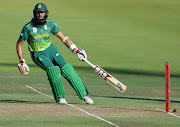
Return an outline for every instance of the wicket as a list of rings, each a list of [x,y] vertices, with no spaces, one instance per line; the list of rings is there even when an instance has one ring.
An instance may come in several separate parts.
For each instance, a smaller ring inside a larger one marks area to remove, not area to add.
[[[165,65],[166,71],[166,112],[170,112],[170,63],[168,62],[167,61]]]

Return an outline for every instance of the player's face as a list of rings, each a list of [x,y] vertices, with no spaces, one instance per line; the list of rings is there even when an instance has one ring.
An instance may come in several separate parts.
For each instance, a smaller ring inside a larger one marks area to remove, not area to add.
[[[40,20],[44,19],[44,18],[46,14],[46,12],[36,12],[36,13],[38,20]]]

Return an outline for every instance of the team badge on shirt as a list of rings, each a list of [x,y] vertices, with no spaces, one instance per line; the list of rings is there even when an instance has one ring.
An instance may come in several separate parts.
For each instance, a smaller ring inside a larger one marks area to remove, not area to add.
[[[36,33],[37,33],[37,28],[35,27],[33,27],[33,32]]]
[[[47,25],[44,25],[44,29],[47,30]]]

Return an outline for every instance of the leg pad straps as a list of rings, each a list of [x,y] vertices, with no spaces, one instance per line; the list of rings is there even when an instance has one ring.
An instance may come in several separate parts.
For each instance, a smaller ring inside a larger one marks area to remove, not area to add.
[[[52,90],[52,94],[53,92],[54,98],[55,100],[59,100],[61,98],[65,98],[66,96],[66,94],[62,83],[61,74],[60,68],[58,66],[55,66],[48,68],[46,72],[48,77],[48,79],[50,83]]]
[[[88,91],[84,85],[82,81],[74,69],[70,64],[66,64],[62,69],[62,74],[65,78],[71,85],[77,94],[80,99],[83,100],[84,100],[84,95],[85,97],[88,93]]]

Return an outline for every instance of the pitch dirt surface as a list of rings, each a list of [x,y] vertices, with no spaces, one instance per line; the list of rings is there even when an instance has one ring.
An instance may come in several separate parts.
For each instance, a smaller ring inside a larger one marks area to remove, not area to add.
[[[24,115],[28,116],[32,116],[36,115],[41,116],[90,116],[85,113],[81,111],[80,110],[70,106],[71,105],[1,105],[0,108],[0,115],[3,116],[24,116]],[[97,116],[104,117],[138,117],[136,116],[143,117],[153,117],[157,116],[162,117],[171,117],[171,116],[167,114],[157,110],[150,110],[142,109],[144,110],[138,109],[119,108],[108,107],[104,107],[102,108],[98,107],[94,107],[88,106],[89,107],[81,106],[77,106],[77,107],[86,111]]]

